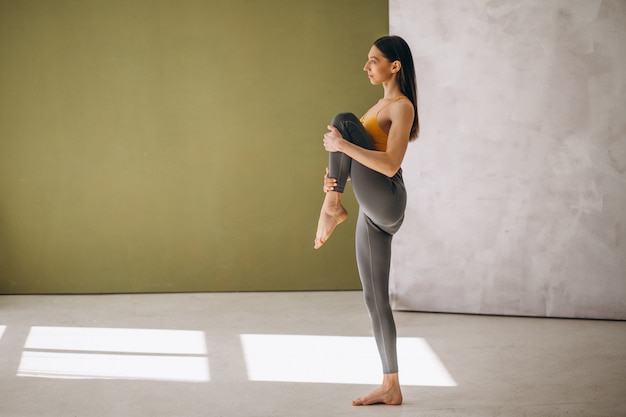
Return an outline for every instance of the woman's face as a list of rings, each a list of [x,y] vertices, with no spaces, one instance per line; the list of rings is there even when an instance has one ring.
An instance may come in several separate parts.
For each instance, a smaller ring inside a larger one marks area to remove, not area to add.
[[[373,85],[378,85],[392,78],[396,74],[393,71],[393,63],[388,60],[376,46],[372,46],[368,54],[368,59],[363,69],[368,73],[368,77]]]

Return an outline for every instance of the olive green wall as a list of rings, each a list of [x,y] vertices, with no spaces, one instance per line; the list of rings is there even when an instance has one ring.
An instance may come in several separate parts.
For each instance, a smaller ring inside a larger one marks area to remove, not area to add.
[[[92,0],[28,1],[0,0],[0,293],[74,293],[350,289],[360,287],[354,262],[353,235],[356,206],[351,194],[346,203],[353,215],[318,252],[312,248],[322,195],[322,177],[327,158],[320,140],[330,119],[337,111],[363,112],[382,92],[370,85],[361,70],[372,40],[388,31],[388,1],[331,0],[289,1]]]

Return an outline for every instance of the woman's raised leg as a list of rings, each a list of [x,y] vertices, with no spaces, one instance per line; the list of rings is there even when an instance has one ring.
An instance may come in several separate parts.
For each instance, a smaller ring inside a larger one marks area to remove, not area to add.
[[[352,159],[346,155],[340,152],[329,152],[329,172],[328,177],[337,179],[337,184],[334,190],[326,193],[321,210],[314,244],[314,248],[317,249],[325,243],[337,226],[347,218],[348,214],[344,207],[342,206],[341,201],[345,186],[349,177],[352,164]],[[340,113],[331,120],[331,125],[336,127],[345,139],[367,149],[374,149],[373,142],[357,117],[351,113]]]

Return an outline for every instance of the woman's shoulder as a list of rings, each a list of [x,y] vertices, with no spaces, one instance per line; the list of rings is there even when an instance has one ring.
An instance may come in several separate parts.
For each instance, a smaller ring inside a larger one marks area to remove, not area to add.
[[[408,115],[409,114],[413,115],[414,109],[413,104],[409,98],[405,96],[402,96],[391,102],[389,106],[388,106],[391,117],[396,116]]]
[[[397,103],[403,105],[413,107],[413,104],[411,100],[406,96],[402,95],[397,99]]]

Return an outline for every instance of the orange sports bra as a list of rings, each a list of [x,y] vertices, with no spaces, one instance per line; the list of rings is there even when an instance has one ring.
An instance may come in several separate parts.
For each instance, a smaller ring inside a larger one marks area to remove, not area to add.
[[[377,118],[379,113],[387,106],[393,102],[406,97],[407,96],[400,96],[392,100],[387,103],[382,107],[373,115],[367,118],[363,117],[360,120],[364,127],[371,137],[373,139],[375,148],[378,151],[385,151],[387,143],[388,136],[381,128],[378,123]]]

